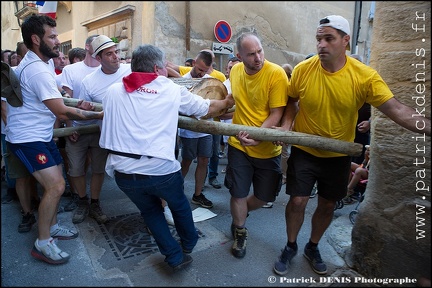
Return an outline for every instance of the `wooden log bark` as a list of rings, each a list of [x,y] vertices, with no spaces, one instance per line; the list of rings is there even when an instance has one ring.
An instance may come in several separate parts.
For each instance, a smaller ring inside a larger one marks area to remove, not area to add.
[[[236,124],[232,124],[213,121],[200,120],[190,117],[179,115],[178,127],[198,132],[231,136],[235,136],[240,131],[245,131],[249,134],[251,138],[262,141],[280,141],[289,144],[300,145],[327,151],[345,154],[352,156],[360,156],[363,148],[362,144],[328,138],[319,136],[296,132],[286,132],[275,129],[267,128],[254,127]],[[69,98],[64,98],[65,105],[75,107],[78,101],[77,99]],[[93,102],[96,111],[102,111],[102,104]],[[83,132],[82,133],[94,133],[92,132]],[[68,129],[66,128],[57,128],[60,129]]]
[[[285,143],[305,146],[322,150],[346,154],[352,156],[357,156],[361,155],[363,146],[359,143],[355,143],[302,133],[281,131],[276,129],[255,127],[236,124],[225,123],[214,121],[198,120],[191,117],[179,116],[179,120],[178,127],[198,132],[231,136],[237,135],[239,131],[246,131],[254,140],[269,141],[280,141]]]
[[[90,124],[92,125],[88,125],[75,127],[55,128],[53,131],[53,137],[63,137],[71,135],[76,131],[80,134],[88,134],[95,133],[100,131],[99,125],[95,124]]]

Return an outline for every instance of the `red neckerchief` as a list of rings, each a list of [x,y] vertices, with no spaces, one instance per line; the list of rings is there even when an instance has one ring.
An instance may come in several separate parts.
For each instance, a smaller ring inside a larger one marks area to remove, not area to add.
[[[130,75],[123,77],[122,81],[127,92],[130,93],[134,91],[143,85],[151,82],[157,78],[158,74],[154,73],[134,72],[133,71]]]

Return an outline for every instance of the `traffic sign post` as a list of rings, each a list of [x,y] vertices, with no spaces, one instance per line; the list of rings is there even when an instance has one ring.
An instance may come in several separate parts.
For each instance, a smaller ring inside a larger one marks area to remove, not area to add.
[[[226,43],[230,41],[232,34],[231,26],[229,25],[227,21],[223,20],[219,20],[215,25],[214,30],[214,34],[217,40],[221,43]]]

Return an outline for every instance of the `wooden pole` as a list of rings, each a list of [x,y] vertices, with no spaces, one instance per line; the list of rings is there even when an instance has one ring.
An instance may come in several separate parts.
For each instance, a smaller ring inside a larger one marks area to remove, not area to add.
[[[289,144],[300,145],[327,151],[345,154],[352,156],[360,156],[363,148],[362,144],[333,139],[319,136],[296,132],[287,132],[269,128],[254,127],[236,124],[225,123],[214,121],[200,120],[190,117],[179,115],[178,127],[198,132],[231,136],[237,135],[239,131],[245,131],[249,134],[251,138],[262,141],[280,141]],[[99,131],[98,124],[97,127],[86,129],[78,127],[58,128],[53,130],[60,134],[60,129],[69,129],[65,134],[71,135],[74,129],[80,128],[79,133],[93,133]],[[76,107],[78,99],[70,98],[64,98],[65,105],[69,106]],[[102,111],[102,104],[93,102],[96,111]]]

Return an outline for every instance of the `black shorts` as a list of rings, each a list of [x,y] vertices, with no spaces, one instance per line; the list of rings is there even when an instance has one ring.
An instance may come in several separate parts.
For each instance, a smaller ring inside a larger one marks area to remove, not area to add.
[[[316,181],[317,183],[318,195],[328,200],[338,201],[346,196],[350,170],[351,160],[349,156],[334,157],[328,158],[316,157],[298,148],[293,146],[291,150],[291,154],[288,161],[286,184],[286,194],[293,196],[309,196]]]
[[[282,175],[280,166],[281,156],[278,156],[266,159],[261,159],[248,156],[247,154],[229,145],[228,146],[228,162],[224,184],[229,190],[232,197],[239,198],[243,198],[247,197],[251,189],[251,185],[253,185],[252,190],[256,198],[262,201],[269,202],[275,201],[276,197],[280,192],[282,180]]]

